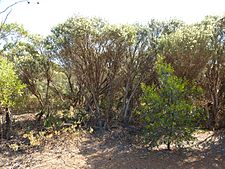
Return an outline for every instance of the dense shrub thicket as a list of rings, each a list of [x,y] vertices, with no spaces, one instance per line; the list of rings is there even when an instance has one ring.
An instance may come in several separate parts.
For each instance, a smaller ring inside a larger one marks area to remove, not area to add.
[[[53,28],[51,34],[44,38],[37,35],[31,35],[20,26],[15,24],[3,24],[1,31],[1,55],[15,65],[15,70],[19,78],[26,86],[24,98],[27,98],[22,107],[18,106],[12,111],[25,111],[31,109],[35,110],[39,119],[44,118],[46,126],[60,127],[64,122],[79,122],[80,125],[98,128],[107,128],[117,125],[133,125],[151,128],[156,138],[166,138],[168,145],[179,135],[181,140],[188,138],[194,127],[221,128],[225,126],[225,62],[225,19],[220,17],[208,16],[201,22],[189,25],[177,20],[172,20],[165,22],[153,20],[146,25],[113,25],[97,18],[73,17]],[[144,119],[147,126],[142,126],[143,114],[147,114]],[[164,62],[159,64],[159,56],[164,56]],[[195,114],[206,120],[196,120]],[[143,98],[147,98],[144,108],[142,106]],[[151,123],[156,117],[157,123]],[[200,95],[198,89],[203,89]],[[196,112],[201,109],[201,113]]]

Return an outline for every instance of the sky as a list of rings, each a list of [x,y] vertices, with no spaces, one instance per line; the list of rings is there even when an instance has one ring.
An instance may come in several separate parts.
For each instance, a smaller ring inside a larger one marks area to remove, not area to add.
[[[70,17],[74,15],[84,16],[91,17],[99,17],[111,23],[120,23],[118,24],[127,23],[146,23],[152,19],[165,20],[171,19],[173,18],[180,19],[188,23],[197,22],[201,20],[207,15],[217,15],[221,16],[225,14],[225,0],[30,0],[30,4],[25,2],[17,5],[13,8],[6,22],[16,22],[24,25],[25,29],[29,30],[32,33],[37,33],[43,35],[48,35],[52,27],[56,26],[58,24],[63,22]],[[10,4],[11,4],[17,0],[0,0],[0,12],[5,7]]]

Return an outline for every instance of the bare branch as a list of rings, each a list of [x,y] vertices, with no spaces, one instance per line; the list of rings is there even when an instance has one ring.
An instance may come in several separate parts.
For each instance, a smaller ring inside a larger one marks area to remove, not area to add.
[[[12,8],[7,14],[6,16],[1,24],[0,28],[0,32],[1,32],[4,25],[9,15],[12,11]]]
[[[27,0],[22,0],[18,1],[8,6],[2,11],[1,10],[0,15],[4,13],[12,7],[20,3],[25,2],[30,2]]]

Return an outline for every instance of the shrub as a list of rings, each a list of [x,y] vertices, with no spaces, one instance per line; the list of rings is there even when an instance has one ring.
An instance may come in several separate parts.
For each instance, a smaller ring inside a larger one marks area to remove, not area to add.
[[[154,85],[148,86],[144,84],[141,85],[143,92],[141,99],[141,104],[140,111],[143,116],[143,119],[145,123],[145,138],[150,142],[150,146],[155,146],[161,144],[167,144],[167,148],[170,149],[172,144],[176,145],[181,146],[184,141],[190,141],[193,139],[192,134],[195,129],[197,121],[200,115],[200,112],[198,106],[194,104],[194,102],[202,91],[201,88],[191,85],[185,80],[174,75],[174,71],[172,67],[168,64],[164,63],[164,58],[159,56],[156,66],[156,71],[158,75],[158,84]]]
[[[21,83],[14,70],[14,68],[13,64],[9,62],[5,59],[2,57],[0,57],[0,108],[2,109],[1,111],[3,112],[3,116],[5,116],[5,120],[3,120],[3,137],[7,138],[8,140],[10,133],[11,123],[10,112],[10,108],[12,108],[18,100],[19,96],[22,94],[22,90],[25,86]]]

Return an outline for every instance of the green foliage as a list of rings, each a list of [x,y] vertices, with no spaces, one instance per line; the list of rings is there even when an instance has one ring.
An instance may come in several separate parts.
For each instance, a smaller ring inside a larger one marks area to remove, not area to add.
[[[174,75],[174,70],[170,65],[165,63],[162,57],[159,57],[156,65],[156,69],[158,76],[158,84],[156,85],[149,86],[142,84],[143,95],[141,98],[141,114],[142,112],[144,122],[146,123],[145,128],[145,135],[151,146],[155,146],[163,143],[167,144],[169,150],[171,144],[182,145],[183,141],[192,141],[192,134],[196,126],[196,122],[199,118],[199,114],[198,107],[193,103],[197,96],[202,92],[201,88],[195,86],[191,86],[188,82]]]
[[[2,57],[0,57],[0,102],[2,106],[9,107],[13,107],[15,104],[15,102],[19,96],[23,93],[23,88],[24,90],[25,85],[22,84],[15,72],[13,64],[9,62],[5,59]]]
[[[58,117],[52,114],[50,114],[44,121],[44,126],[47,128],[53,127],[52,128],[57,130],[58,129],[60,128],[62,124],[62,120]]]
[[[31,146],[38,146],[42,143],[40,143],[41,139],[42,138],[38,136],[40,135],[34,135],[36,134],[32,131],[29,132],[23,135],[23,138],[25,138],[29,140]],[[40,136],[43,136],[42,132],[43,133],[42,131]]]
[[[30,109],[34,112],[39,112],[40,118],[45,117],[45,126],[56,129],[60,128],[65,122],[77,126],[90,121],[91,125],[98,125],[102,127],[107,127],[113,124],[122,122],[128,125],[136,120],[133,114],[140,104],[139,100],[141,93],[140,83],[156,84],[152,86],[142,85],[143,90],[147,92],[151,101],[143,101],[142,111],[145,104],[149,103],[143,116],[147,113],[145,121],[152,125],[152,118],[162,122],[157,125],[160,129],[155,140],[172,140],[178,135],[184,135],[181,139],[187,139],[186,135],[179,131],[187,127],[187,133],[192,133],[192,126],[199,115],[203,120],[204,114],[197,110],[199,102],[196,97],[201,90],[188,82],[196,83],[207,91],[202,99],[201,104],[213,103],[214,116],[224,122],[225,120],[218,115],[224,116],[225,95],[224,56],[224,20],[217,17],[208,17],[203,21],[197,24],[188,25],[176,20],[161,22],[153,20],[146,25],[113,25],[97,18],[73,17],[52,29],[52,34],[45,39],[37,35],[32,35],[27,32],[18,24],[4,24],[0,33],[1,54],[12,63],[20,79],[26,86],[26,97],[24,97],[24,108]],[[154,68],[157,54],[164,54],[166,62],[171,64],[171,67],[159,60],[156,64],[156,72]],[[171,136],[162,136],[165,131],[170,131],[171,122],[173,130]],[[3,101],[8,103],[14,96],[8,95],[3,98],[11,98]],[[58,112],[63,112],[61,117]],[[153,125],[152,130],[157,127]],[[157,73],[159,78],[157,83]]]
[[[205,67],[208,62],[210,56],[209,45],[209,41],[212,35],[212,31],[213,25],[207,24],[208,25],[203,25],[188,25],[181,27],[171,34],[162,36],[159,40],[159,53],[165,56],[167,61],[173,66],[176,75],[180,77],[184,77],[190,80],[197,78],[201,74]]]
[[[86,124],[90,119],[90,117],[86,111],[82,109],[74,109],[72,106],[68,109],[66,109],[58,111],[55,114],[54,112],[50,114],[45,118],[44,122],[44,126],[47,128],[52,128],[58,130],[63,127],[68,125],[70,126],[72,126],[76,129],[80,128],[81,126]]]
[[[35,131],[31,131],[27,132],[24,134],[23,133],[23,138],[27,139],[29,142],[30,146],[32,146],[33,147],[42,145],[43,143],[52,138],[55,136],[57,136],[61,134],[61,131],[47,130],[45,131],[38,131],[40,132]],[[12,149],[16,149],[19,147],[16,145],[12,145],[11,147]]]

